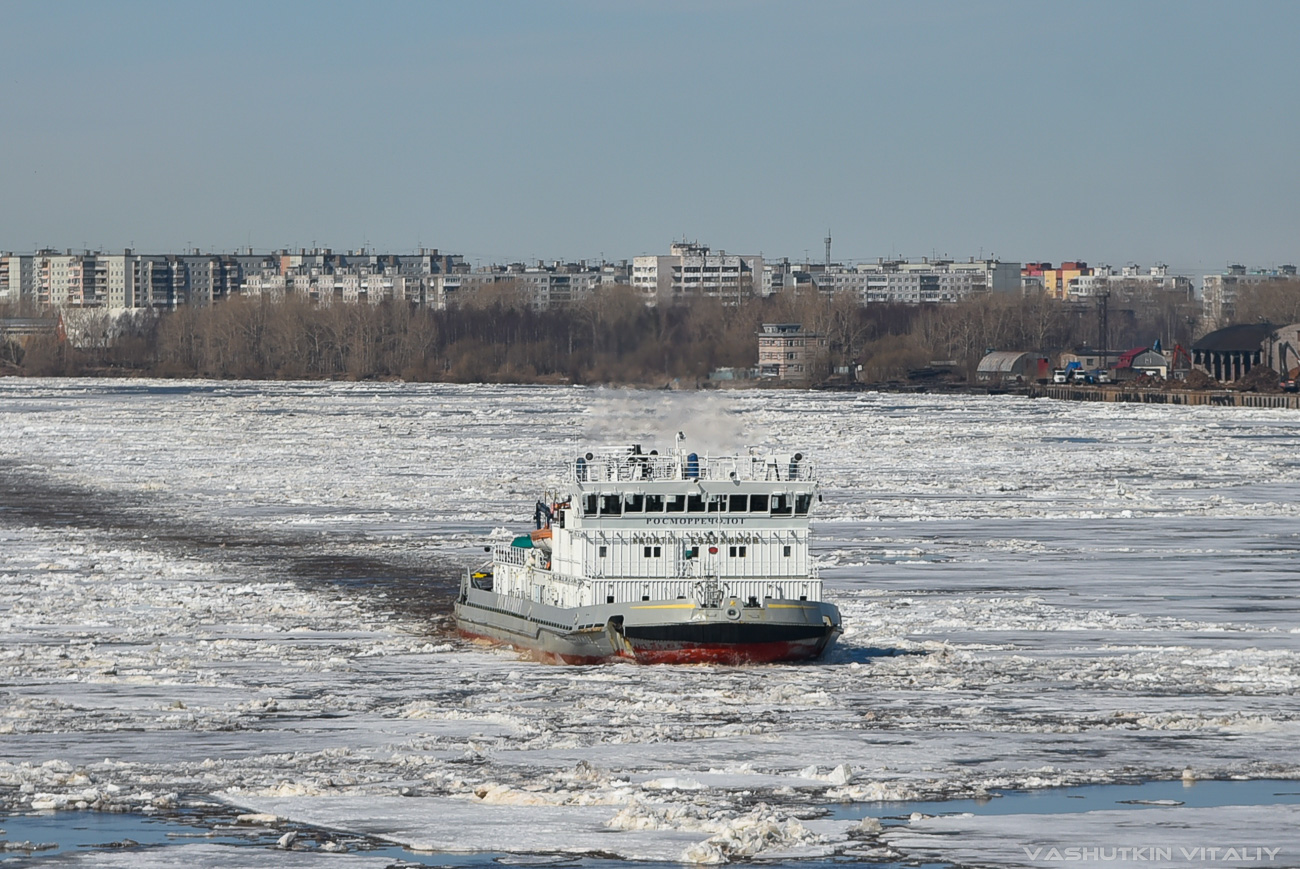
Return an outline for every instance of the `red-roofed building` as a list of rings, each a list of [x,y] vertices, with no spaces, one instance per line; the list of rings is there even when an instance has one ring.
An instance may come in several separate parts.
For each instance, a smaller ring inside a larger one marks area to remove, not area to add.
[[[1141,347],[1126,351],[1121,354],[1114,368],[1116,381],[1134,379],[1143,375],[1157,376],[1163,379],[1168,377],[1169,360],[1162,352],[1147,347]]]

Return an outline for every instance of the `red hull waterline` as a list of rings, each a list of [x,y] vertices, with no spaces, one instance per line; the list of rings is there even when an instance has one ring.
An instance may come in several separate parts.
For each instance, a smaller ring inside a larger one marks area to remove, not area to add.
[[[459,633],[463,638],[509,647],[542,663],[578,665],[595,665],[623,660],[643,664],[712,664],[735,665],[800,662],[815,659],[821,655],[829,644],[829,637],[811,641],[792,642],[788,641],[727,644],[696,644],[673,646],[656,644],[656,648],[633,648],[630,653],[620,653],[604,656],[584,656],[564,655],[506,641],[460,628]]]
[[[819,656],[823,648],[821,643],[773,642],[710,645],[698,644],[675,648],[637,648],[632,652],[637,663],[650,664],[697,664],[701,663],[734,665],[794,662],[814,659]]]

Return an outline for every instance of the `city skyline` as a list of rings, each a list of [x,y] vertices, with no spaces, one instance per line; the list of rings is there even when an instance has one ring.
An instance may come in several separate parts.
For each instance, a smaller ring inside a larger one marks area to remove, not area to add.
[[[821,249],[804,248],[796,255],[717,249],[703,241],[676,238],[650,254],[627,255],[606,251],[593,258],[567,258],[547,256],[486,261],[428,243],[412,250],[388,249],[359,245],[331,246],[242,246],[220,249],[195,246],[173,249],[132,246],[113,248],[92,245],[72,246],[41,245],[23,250],[0,240],[0,257],[117,257],[123,255],[139,258],[255,258],[340,257],[354,260],[360,258],[414,258],[430,256],[457,263],[458,268],[472,272],[526,269],[615,266],[630,267],[635,260],[658,256],[678,246],[698,246],[715,254],[750,259],[755,257],[769,265],[779,265],[792,270],[807,268],[818,272],[827,261],[826,237]],[[1051,261],[1025,256],[954,255],[936,252],[912,256],[901,254],[856,258],[841,257],[832,247],[829,262],[839,269],[870,269],[894,265],[951,264],[994,262],[1039,269],[1048,268],[1098,270],[1105,274],[1138,273],[1160,273],[1190,279],[1198,286],[1202,278],[1242,273],[1270,274],[1294,271],[1296,259],[1265,263],[1225,262],[1221,267],[1202,270],[1180,269],[1159,258],[1116,263],[1081,257]]]
[[[493,3],[471,7],[393,3],[372,14],[347,4],[191,7],[142,2],[111,6],[15,2],[5,8],[10,32],[25,33],[0,60],[13,125],[0,144],[6,205],[0,220],[4,248],[206,250],[314,248],[453,251],[472,263],[621,259],[660,252],[671,239],[696,239],[717,249],[819,262],[828,228],[837,262],[940,255],[1169,265],[1179,274],[1216,274],[1232,263],[1267,268],[1296,260],[1291,203],[1300,191],[1300,171],[1288,150],[1299,122],[1286,112],[1297,63],[1285,42],[1300,18],[1293,4],[1096,4],[1080,9],[1008,1],[959,8],[943,4]]]

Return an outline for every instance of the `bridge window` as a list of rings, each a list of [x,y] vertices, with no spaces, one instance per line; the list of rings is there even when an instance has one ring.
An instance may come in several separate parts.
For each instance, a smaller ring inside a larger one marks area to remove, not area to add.
[[[697,494],[691,494],[687,496],[687,513],[703,513],[705,510],[703,495]]]
[[[776,516],[786,516],[791,515],[792,507],[789,495],[785,494],[776,494],[771,497],[771,515]]]
[[[617,516],[621,515],[621,497],[617,494],[606,494],[600,496],[600,516]]]
[[[758,513],[767,513],[769,509],[769,499],[767,495],[752,495],[750,499],[750,511]]]
[[[798,494],[795,499],[795,513],[798,515],[806,515],[809,511],[812,496],[809,494]]]
[[[679,513],[684,512],[686,508],[686,495],[672,495],[668,497],[665,511]]]
[[[656,513],[663,512],[664,508],[664,499],[662,495],[645,495],[645,512],[650,513]]]
[[[748,500],[749,496],[733,494],[729,496],[729,511],[733,513],[746,512],[748,508]]]
[[[724,512],[726,508],[727,496],[723,495],[710,496],[708,503],[708,513],[715,513]]]
[[[592,516],[596,515],[598,507],[598,495],[594,494],[589,494],[583,497],[582,507],[584,516]]]
[[[640,493],[629,493],[624,496],[623,511],[629,513],[639,513],[644,511],[645,501],[644,495]]]

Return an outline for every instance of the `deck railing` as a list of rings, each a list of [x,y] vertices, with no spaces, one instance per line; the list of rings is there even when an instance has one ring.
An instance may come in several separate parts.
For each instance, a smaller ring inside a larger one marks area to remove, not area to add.
[[[567,463],[567,478],[572,482],[683,480],[809,481],[815,479],[814,466],[800,454],[761,456],[718,456],[678,454],[664,456],[626,452],[619,454],[599,454],[589,459],[584,456]]]
[[[746,603],[773,599],[817,601],[821,599],[822,582],[811,577],[806,579],[745,579],[723,578],[632,579],[626,578],[613,579],[603,578],[586,580],[593,604],[616,603],[673,600],[689,601],[706,606],[717,605],[717,601],[734,598]]]
[[[549,560],[549,556],[543,555],[540,550],[533,548],[517,547],[510,544],[498,543],[493,546],[493,558],[496,563],[518,566],[525,566],[531,562],[534,566],[541,567]]]

